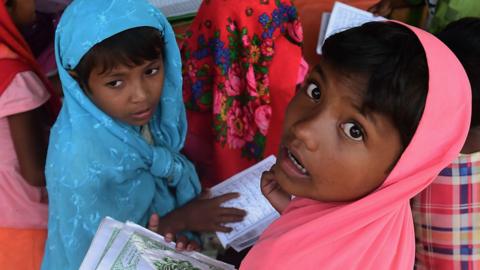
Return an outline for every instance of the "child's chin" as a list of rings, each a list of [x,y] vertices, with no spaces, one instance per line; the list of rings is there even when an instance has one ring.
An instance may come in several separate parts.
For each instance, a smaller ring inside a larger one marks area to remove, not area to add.
[[[151,119],[151,117],[143,119],[127,119],[122,122],[124,122],[130,125],[137,126],[141,126],[145,125],[149,123]]]

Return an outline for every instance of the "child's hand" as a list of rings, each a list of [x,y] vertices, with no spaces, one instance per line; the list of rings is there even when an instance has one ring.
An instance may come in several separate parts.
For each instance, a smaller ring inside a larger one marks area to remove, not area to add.
[[[376,4],[372,6],[367,10],[377,16],[386,16],[390,15],[393,9],[392,4],[390,0],[381,0]]]
[[[160,218],[158,214],[154,213],[150,218],[148,224],[148,229],[155,232],[163,235],[166,242],[176,241],[176,249],[180,251],[184,250],[191,251],[196,251],[200,250],[200,245],[196,240],[189,241],[187,237],[183,235],[179,235],[177,239],[175,236],[178,233],[172,227],[168,227],[162,226],[160,222]],[[163,218],[162,221],[163,223]]]
[[[222,207],[221,204],[232,199],[239,197],[239,193],[228,193],[217,197],[211,198],[210,197],[209,191],[203,193],[200,197],[187,204],[178,210],[182,213],[182,214],[187,230],[206,232],[220,231],[221,232],[229,232],[233,229],[224,225],[228,223],[238,222],[242,221],[246,214],[244,210],[236,208],[226,207]]]
[[[380,0],[379,2],[368,9],[368,11],[372,13],[377,16],[384,16],[384,17],[388,16],[392,13],[393,9],[398,8],[405,7],[409,6],[409,3],[405,0]]]
[[[283,211],[291,200],[291,195],[284,191],[275,179],[274,169],[276,165],[274,165],[269,171],[265,171],[262,175],[261,180],[261,189],[262,193],[268,200],[271,204],[279,213],[283,212]]]
[[[209,194],[204,192],[200,197],[190,202],[183,206],[172,211],[160,219],[155,213],[150,219],[148,228],[163,235],[167,241],[174,241],[175,235],[179,232],[187,230],[202,232],[212,232],[216,231],[225,232],[229,232],[233,230],[224,223],[241,222],[246,214],[245,210],[219,206],[224,202],[238,197],[239,193],[229,193],[213,198],[209,198]]]

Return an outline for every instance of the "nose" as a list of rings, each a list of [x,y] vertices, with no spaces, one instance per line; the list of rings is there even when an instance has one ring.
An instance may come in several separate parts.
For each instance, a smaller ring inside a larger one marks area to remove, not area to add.
[[[141,103],[145,101],[147,99],[148,95],[148,90],[146,86],[140,82],[136,84],[135,83],[131,96],[131,102],[134,103]]]
[[[294,138],[293,144],[303,144],[307,150],[312,151],[318,150],[319,144],[319,137],[321,137],[322,129],[322,123],[326,120],[320,111],[314,109],[314,110],[298,119],[291,127],[291,134],[293,134]]]

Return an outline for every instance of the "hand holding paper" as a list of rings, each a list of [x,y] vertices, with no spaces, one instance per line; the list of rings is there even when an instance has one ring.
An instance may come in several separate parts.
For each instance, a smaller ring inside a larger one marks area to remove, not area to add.
[[[163,237],[148,230],[136,224],[129,222],[123,223],[108,217],[102,221],[99,227],[85,258],[79,270],[107,269],[128,270],[184,269],[215,270],[230,270],[235,268],[231,265],[215,260],[197,252],[183,251],[179,251],[175,250],[175,243],[171,242],[166,242]]]
[[[235,250],[239,251],[254,244],[260,235],[271,222],[278,218],[279,214],[262,194],[260,187],[260,182],[261,176],[264,171],[268,171],[275,162],[276,158],[270,155],[269,157],[249,168],[213,187],[211,191],[213,195],[219,195],[231,192],[236,192],[240,193],[240,197],[224,203],[223,207],[234,207],[246,210],[247,214],[242,222],[228,224],[234,229],[227,233],[217,232],[217,236],[224,247],[228,246],[232,246]]]
[[[275,176],[274,167],[277,165],[274,165],[270,171],[263,172],[261,179],[261,189],[262,193],[276,210],[281,214],[291,200],[291,195],[284,191],[276,181]]]

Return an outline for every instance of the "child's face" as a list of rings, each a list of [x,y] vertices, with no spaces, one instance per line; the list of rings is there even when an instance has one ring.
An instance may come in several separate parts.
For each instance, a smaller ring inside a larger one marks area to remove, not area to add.
[[[321,201],[347,201],[359,198],[371,192],[383,182],[402,151],[401,141],[399,133],[386,116],[377,113],[361,112],[362,99],[359,88],[366,85],[365,80],[359,77],[345,78],[324,61],[322,63],[313,69],[302,87],[290,103],[286,112],[281,147],[277,162],[273,169],[276,180],[285,191],[296,196],[305,197]]]
[[[127,66],[122,65],[115,68],[102,74],[100,67],[95,67],[92,71],[88,80],[89,91],[86,92],[95,105],[112,117],[131,125],[140,126],[148,123],[156,109],[163,90],[164,77],[163,60],[160,58],[153,61],[148,61],[138,66],[132,68]]]

